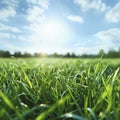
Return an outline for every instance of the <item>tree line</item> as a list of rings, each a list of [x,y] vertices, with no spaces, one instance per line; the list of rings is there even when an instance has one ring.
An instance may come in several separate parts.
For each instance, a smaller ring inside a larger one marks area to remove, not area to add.
[[[27,52],[23,53],[22,53],[19,51],[15,52],[12,54],[8,51],[0,50],[0,57],[5,58],[23,58],[38,57],[56,57],[71,58],[101,58],[99,57],[108,58],[120,58],[120,47],[118,51],[114,50],[109,50],[106,54],[103,49],[100,50],[98,54],[87,54],[77,55],[74,53],[67,53],[63,55],[63,54],[54,53],[54,54],[37,53],[31,54]]]

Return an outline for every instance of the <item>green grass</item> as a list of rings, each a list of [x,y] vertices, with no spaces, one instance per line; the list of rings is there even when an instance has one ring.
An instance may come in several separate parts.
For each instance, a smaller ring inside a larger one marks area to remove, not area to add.
[[[3,120],[63,120],[119,120],[120,116],[120,59],[107,59],[103,60],[99,59],[63,59],[44,58],[40,59],[0,59],[0,119]]]

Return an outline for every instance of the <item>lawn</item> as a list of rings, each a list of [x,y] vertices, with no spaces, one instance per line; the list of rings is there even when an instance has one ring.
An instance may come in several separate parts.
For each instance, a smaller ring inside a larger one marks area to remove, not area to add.
[[[28,59],[0,59],[0,119],[3,120],[63,120],[99,120],[97,119],[104,120],[119,120],[120,116],[120,59],[82,59],[44,58],[39,59],[32,58]]]

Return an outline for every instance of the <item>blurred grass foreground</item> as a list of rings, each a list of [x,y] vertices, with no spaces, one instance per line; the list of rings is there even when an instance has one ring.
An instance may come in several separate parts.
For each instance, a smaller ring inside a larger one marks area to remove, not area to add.
[[[104,120],[119,120],[120,116],[120,59],[82,59],[54,58],[41,58],[37,59],[33,58],[21,59],[5,59],[1,58],[0,61],[0,120],[60,120],[99,120],[97,119]]]

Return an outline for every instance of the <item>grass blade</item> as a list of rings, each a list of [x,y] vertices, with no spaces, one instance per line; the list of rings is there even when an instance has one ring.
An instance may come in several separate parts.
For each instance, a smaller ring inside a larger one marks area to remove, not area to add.
[[[73,118],[75,120],[87,120],[87,119],[75,114],[67,113],[62,115],[61,114],[61,118]]]
[[[58,107],[63,104],[64,104],[64,102],[70,97],[67,96],[63,98],[62,98],[59,100],[54,104],[46,111],[40,114],[36,119],[37,120],[43,120],[52,112]]]
[[[3,100],[7,106],[13,110],[15,110],[15,108],[11,101],[1,92],[3,91],[0,91],[0,96]]]
[[[28,77],[28,76],[23,69],[22,67],[21,69],[25,77],[25,79],[30,87],[31,88],[32,88],[32,84],[29,78]]]

